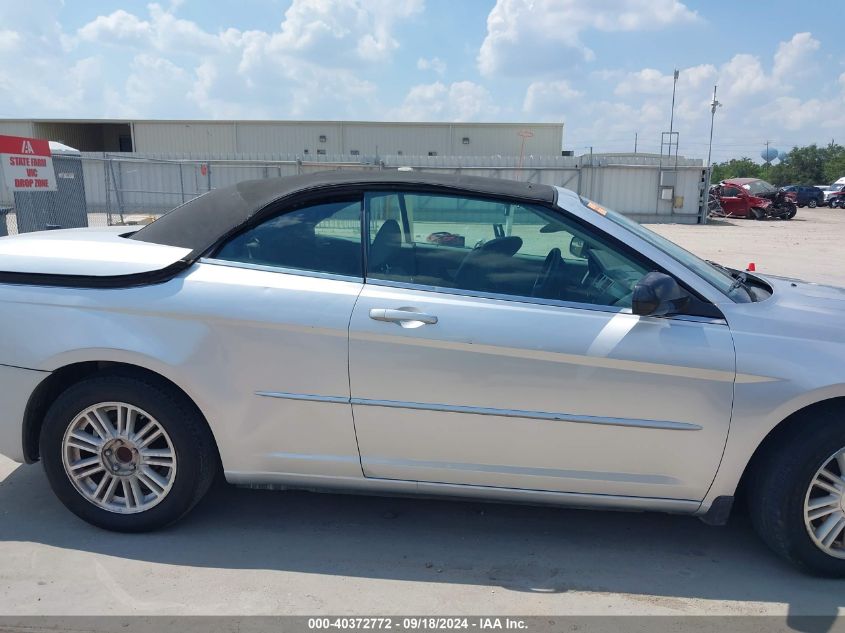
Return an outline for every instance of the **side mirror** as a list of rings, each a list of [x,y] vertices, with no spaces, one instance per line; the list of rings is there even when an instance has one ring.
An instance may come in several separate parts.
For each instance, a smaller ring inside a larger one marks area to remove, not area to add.
[[[635,286],[632,299],[632,314],[643,316],[661,316],[682,313],[691,299],[689,293],[682,288],[673,277],[659,272],[649,272]]]
[[[585,243],[583,239],[578,237],[572,236],[569,246],[569,251],[574,257],[579,258],[583,258],[586,256],[585,252]]]

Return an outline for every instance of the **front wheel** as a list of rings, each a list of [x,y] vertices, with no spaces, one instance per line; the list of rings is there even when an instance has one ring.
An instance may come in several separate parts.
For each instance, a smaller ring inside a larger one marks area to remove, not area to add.
[[[817,200],[813,199],[811,199],[808,203],[808,207],[811,208],[817,208],[818,204]]]
[[[845,577],[845,427],[842,412],[833,408],[817,409],[811,414],[804,415],[773,443],[753,467],[748,490],[752,522],[763,540],[779,555],[801,568],[813,574],[834,577]]]
[[[752,217],[756,220],[765,220],[766,216],[766,212],[762,209],[754,207],[753,206],[750,210]]]
[[[51,486],[66,507],[83,519],[101,528],[126,532],[138,532],[156,529],[176,521],[196,505],[209,488],[218,463],[211,433],[201,415],[183,394],[163,383],[136,376],[102,375],[87,379],[71,387],[58,397],[47,413],[40,439],[40,455]]]

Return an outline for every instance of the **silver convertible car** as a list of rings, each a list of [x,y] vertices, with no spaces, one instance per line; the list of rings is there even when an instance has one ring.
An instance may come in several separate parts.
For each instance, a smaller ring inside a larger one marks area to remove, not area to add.
[[[813,574],[844,576],[845,567],[845,290],[793,280],[750,274],[703,261],[626,218],[563,188],[509,181],[397,171],[339,172],[248,182],[207,193],[146,226],[50,231],[0,239],[0,452],[20,462],[42,462],[52,488],[68,509],[96,526],[125,532],[156,529],[184,516],[201,498],[220,469],[232,484],[398,494],[416,494],[689,514],[722,525],[741,491],[760,536],[779,554]]]

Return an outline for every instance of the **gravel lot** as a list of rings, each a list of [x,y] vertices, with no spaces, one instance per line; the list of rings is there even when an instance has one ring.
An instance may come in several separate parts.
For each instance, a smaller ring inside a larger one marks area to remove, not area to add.
[[[727,528],[708,527],[691,517],[582,511],[446,501],[376,498],[243,490],[221,485],[185,520],[165,532],[135,536],[107,533],[86,525],[65,510],[53,496],[39,466],[19,466],[0,457],[0,614],[466,614],[728,614],[825,615],[831,618],[845,610],[845,581],[827,581],[805,577],[773,557],[752,533],[745,517],[736,515]],[[656,230],[701,255],[739,268],[754,260],[759,271],[845,285],[842,263],[845,211],[802,209],[792,222],[723,221],[704,227],[662,225]],[[817,620],[815,631],[829,628]]]
[[[749,262],[755,262],[758,272],[804,279],[810,281],[845,286],[845,210],[822,208],[812,209],[802,207],[792,221],[759,221],[737,219],[712,221],[705,227],[690,225],[647,225],[652,229],[700,256],[735,268],[744,269]]]

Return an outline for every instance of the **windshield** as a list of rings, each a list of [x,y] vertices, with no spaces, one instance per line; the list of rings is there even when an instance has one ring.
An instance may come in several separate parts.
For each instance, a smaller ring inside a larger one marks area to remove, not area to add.
[[[755,180],[742,185],[744,189],[755,195],[758,194],[775,192],[776,188],[768,182],[761,180]]]
[[[725,294],[731,296],[735,287],[735,279],[727,270],[700,258],[667,239],[655,233],[636,222],[617,212],[599,206],[592,202],[582,198],[582,204],[595,211],[597,207],[604,211],[603,215],[616,224],[623,227],[636,235],[695,273],[710,283]]]

